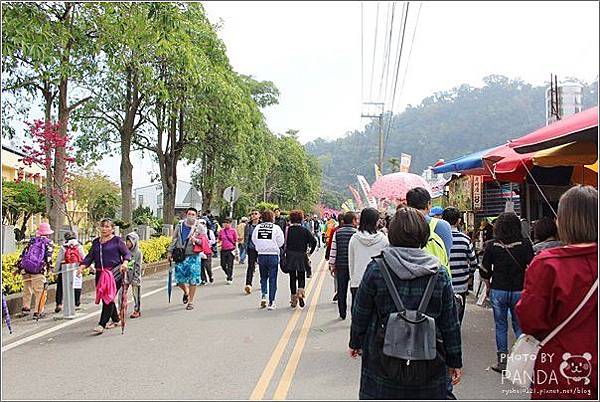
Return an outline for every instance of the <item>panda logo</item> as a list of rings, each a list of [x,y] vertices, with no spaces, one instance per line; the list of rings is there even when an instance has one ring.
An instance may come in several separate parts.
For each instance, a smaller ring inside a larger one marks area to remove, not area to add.
[[[568,381],[572,380],[576,382],[579,382],[583,380],[585,385],[588,385],[591,381],[589,378],[592,367],[591,363],[592,355],[586,352],[582,355],[572,355],[569,353],[564,353],[562,357],[563,361],[559,367],[561,373]]]

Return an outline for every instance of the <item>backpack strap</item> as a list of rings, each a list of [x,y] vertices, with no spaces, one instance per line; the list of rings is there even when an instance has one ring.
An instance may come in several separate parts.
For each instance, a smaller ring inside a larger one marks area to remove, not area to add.
[[[424,313],[427,308],[435,286],[435,282],[434,280],[437,276],[437,272],[430,276],[429,280],[423,296],[417,310],[420,314]]]
[[[397,290],[393,282],[389,271],[388,270],[388,265],[381,253],[381,258],[374,258],[380,269],[388,289],[396,307],[400,313],[404,313],[406,310],[401,300]]]

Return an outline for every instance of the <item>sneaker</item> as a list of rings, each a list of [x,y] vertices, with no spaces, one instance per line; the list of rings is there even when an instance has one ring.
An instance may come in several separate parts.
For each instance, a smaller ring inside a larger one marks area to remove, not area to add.
[[[214,282],[214,278],[212,277],[211,278],[210,276],[209,281],[211,284]]]
[[[93,330],[94,332],[98,334],[102,334],[104,330],[104,329],[101,325],[97,325]]]
[[[134,311],[130,316],[131,319],[133,319],[137,318],[141,316],[141,313],[138,311]]]
[[[246,285],[244,289],[245,293],[247,294],[251,294],[252,288],[252,286],[250,285]]]
[[[262,300],[261,298],[260,308],[263,309],[267,307],[267,301],[266,296],[263,296]]]
[[[270,302],[272,303],[269,303],[268,308],[268,310],[274,310],[276,307],[274,302]]]
[[[232,282],[232,280],[227,280],[226,283],[228,285],[232,285],[233,280]]]
[[[54,310],[55,313],[57,313],[61,312],[63,308],[62,305],[57,305]]]
[[[334,303],[338,301],[338,296],[337,291],[333,297],[332,302],[334,302]]]

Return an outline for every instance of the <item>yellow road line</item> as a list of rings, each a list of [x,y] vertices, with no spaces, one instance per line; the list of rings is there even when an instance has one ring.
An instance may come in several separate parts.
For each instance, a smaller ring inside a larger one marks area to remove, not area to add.
[[[293,314],[285,329],[268,362],[252,393],[249,398],[251,400],[261,400],[264,396],[270,383],[275,371],[278,366],[284,352],[291,337],[293,331],[300,317],[301,312],[298,308]],[[305,292],[307,301],[313,288],[314,280],[309,282]],[[326,261],[324,259],[319,266],[318,272],[324,271],[323,267]]]
[[[319,278],[315,293],[310,304],[308,312],[303,324],[299,335],[287,365],[276,390],[273,397],[273,400],[285,400],[287,396],[292,380],[294,376],[303,350],[308,336],[309,331],[313,321],[318,301],[326,275],[326,270],[323,270]]]

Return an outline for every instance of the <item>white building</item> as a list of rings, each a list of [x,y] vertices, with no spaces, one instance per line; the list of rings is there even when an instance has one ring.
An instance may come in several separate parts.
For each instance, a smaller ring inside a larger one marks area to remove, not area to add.
[[[133,204],[135,209],[141,205],[144,207],[149,207],[154,215],[161,219],[163,215],[163,197],[162,184],[160,182],[135,189],[133,189]],[[180,180],[178,180],[177,184],[175,202],[175,209],[176,215],[180,212],[190,207],[197,208],[200,212],[202,205],[202,197],[200,193],[192,187],[191,183]]]
[[[559,108],[558,112],[561,118],[567,117],[567,116],[581,112],[583,99],[583,87],[581,84],[574,82],[564,82],[558,84],[558,94]],[[556,121],[556,117],[552,113],[551,97],[550,92],[550,86],[546,90],[546,126]]]

